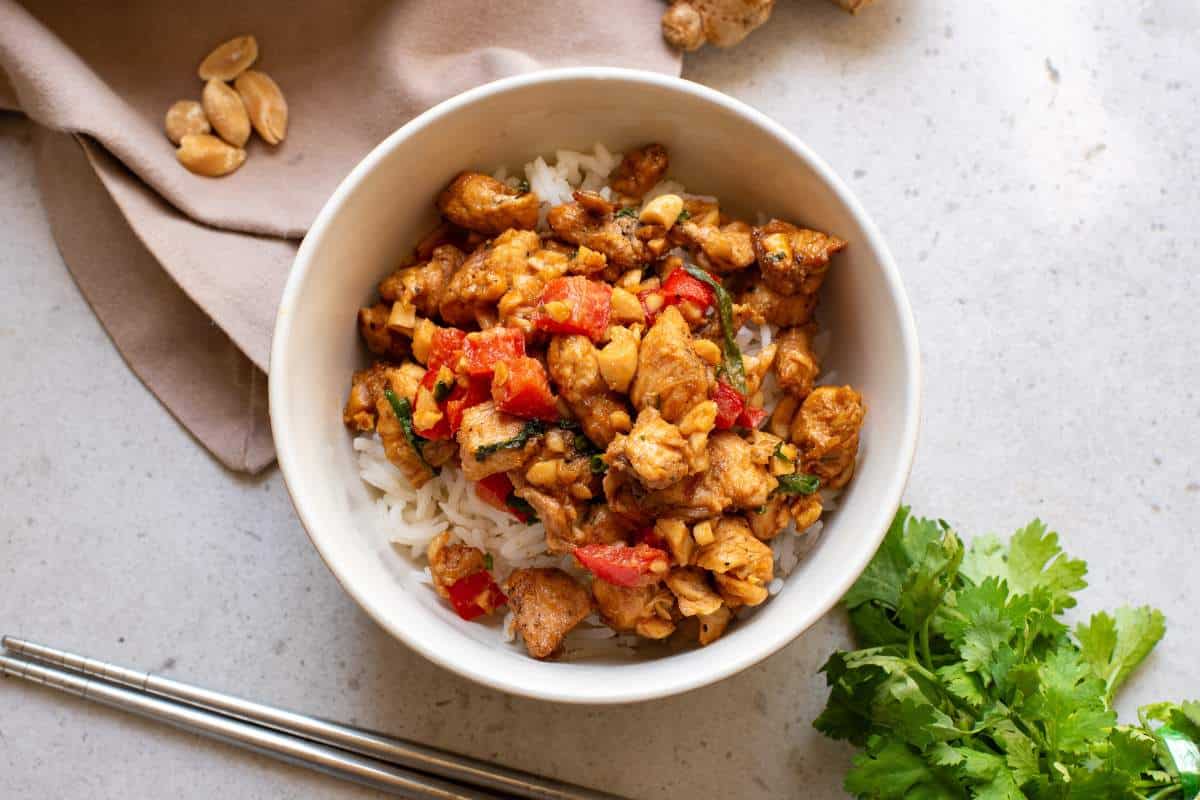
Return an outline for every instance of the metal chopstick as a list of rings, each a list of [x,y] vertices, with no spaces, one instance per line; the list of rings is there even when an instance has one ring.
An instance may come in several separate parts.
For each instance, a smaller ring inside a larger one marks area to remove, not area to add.
[[[321,744],[329,745],[390,764],[449,779],[455,782],[494,790],[504,795],[542,800],[613,800],[614,796],[376,733],[272,707],[155,675],[129,669],[105,662],[5,635],[0,643],[12,652],[48,664],[60,667],[72,673],[130,687],[141,697],[153,695],[232,717]]]
[[[500,795],[454,784],[296,737],[230,718],[217,713],[187,706],[52,667],[0,654],[0,674],[20,678],[66,692],[108,706],[167,723],[178,728],[237,746],[296,765],[305,767],[389,793],[420,800],[499,800]]]

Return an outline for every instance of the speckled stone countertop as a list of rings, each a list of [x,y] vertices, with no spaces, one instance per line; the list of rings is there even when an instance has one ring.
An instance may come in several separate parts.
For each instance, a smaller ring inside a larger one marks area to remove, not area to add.
[[[848,179],[889,240],[915,307],[925,371],[923,432],[907,498],[920,512],[949,518],[965,532],[1008,531],[1039,515],[1092,567],[1084,607],[1150,602],[1168,614],[1168,635],[1122,696],[1124,714],[1141,702],[1200,693],[1194,575],[1200,556],[1200,482],[1195,309],[1200,296],[1200,155],[1197,151],[1200,9],[1190,0],[1055,2],[884,0],[855,19],[818,0],[790,0],[738,49],[689,57],[684,75],[744,99],[793,129]],[[69,278],[51,239],[34,182],[28,123],[13,115],[0,120],[0,628],[132,665],[641,798],[838,797],[850,750],[817,736],[810,723],[825,699],[818,668],[831,648],[847,642],[844,620],[835,612],[776,656],[734,678],[682,697],[620,708],[569,708],[508,697],[455,678],[393,641],[356,608],[321,563],[293,515],[277,469],[256,480],[228,474],[200,449],[126,369]],[[0,766],[6,797],[367,798],[370,792],[25,685],[0,681]]]

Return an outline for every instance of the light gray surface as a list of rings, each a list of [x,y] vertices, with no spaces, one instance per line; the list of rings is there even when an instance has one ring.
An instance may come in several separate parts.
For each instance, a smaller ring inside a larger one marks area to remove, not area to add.
[[[1192,523],[1200,509],[1195,330],[1200,245],[1200,167],[1197,155],[1200,10],[1189,0],[1121,3],[889,0],[854,19],[820,3],[792,0],[738,49],[690,58],[685,75],[749,101],[797,132],[850,181],[890,241],[915,307],[924,357],[924,426],[908,500],[924,513],[947,517],[967,532],[1011,529],[1040,514],[1092,568],[1085,607],[1149,601],[1167,612],[1168,636],[1122,697],[1125,714],[1139,702],[1200,694],[1192,591],[1200,547]],[[498,695],[442,672],[382,634],[340,590],[299,529],[276,470],[257,480],[230,475],[199,449],[126,369],[69,279],[49,235],[33,179],[27,123],[10,116],[0,119],[0,629],[211,686],[638,797],[837,797],[849,750],[823,740],[809,727],[825,696],[817,669],[830,649],[847,641],[841,618],[830,617],[781,653],[742,675],[680,698],[623,708],[565,708]],[[6,795],[36,797],[369,797],[363,791],[14,682],[0,682],[0,767]]]

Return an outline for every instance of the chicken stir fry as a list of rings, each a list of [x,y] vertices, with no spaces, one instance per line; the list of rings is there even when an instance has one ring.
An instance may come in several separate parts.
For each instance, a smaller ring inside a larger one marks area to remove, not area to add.
[[[653,640],[690,636],[704,646],[722,637],[739,608],[764,603],[776,576],[771,540],[810,528],[823,514],[820,488],[841,489],[853,477],[866,405],[852,387],[821,385],[814,313],[822,284],[845,241],[776,218],[758,227],[728,216],[715,199],[658,190],[671,164],[665,146],[652,143],[627,153],[602,192],[585,183],[563,203],[545,206],[527,184],[468,171],[456,176],[434,200],[442,222],[416,246],[413,259],[380,281],[377,301],[358,310],[358,328],[376,363],[353,374],[342,420],[353,432],[376,434],[386,456],[415,489],[447,469],[461,469],[483,501],[545,530],[544,554],[573,558],[565,568],[530,567],[466,544],[451,527],[432,540],[427,553],[434,590],[464,619],[486,618],[508,605],[513,627],[533,658],[557,657],[570,631],[586,619],[598,619],[617,632]],[[774,343],[743,354],[737,333],[745,325],[773,325]]]

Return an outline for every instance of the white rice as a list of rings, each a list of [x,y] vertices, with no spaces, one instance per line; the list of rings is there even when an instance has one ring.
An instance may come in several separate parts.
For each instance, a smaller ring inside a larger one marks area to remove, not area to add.
[[[529,525],[481,500],[460,469],[450,466],[419,489],[414,489],[388,459],[375,433],[358,435],[353,442],[361,478],[379,492],[375,501],[381,530],[396,551],[422,562],[430,540],[449,529],[458,540],[492,554],[495,575],[500,582],[516,568],[538,566],[559,567],[578,577],[588,577],[571,556],[553,555],[545,551],[545,530],[541,524]],[[623,156],[597,143],[591,153],[557,150],[552,164],[540,157],[523,166],[524,179],[541,200],[539,229],[546,230],[546,212],[553,206],[571,201],[575,189],[597,191],[608,200],[613,196],[606,180]],[[635,635],[615,633],[593,613],[568,635],[564,648],[564,659],[575,660],[599,656],[630,655],[640,640]],[[806,530],[798,533],[791,526],[771,541],[776,577],[767,587],[772,596],[785,589],[785,578],[817,542],[825,524],[820,519]],[[735,338],[745,354],[755,355],[771,344],[777,332],[775,326],[742,327]],[[667,179],[654,186],[643,199],[643,204],[662,194],[672,193],[716,202],[715,197],[686,194],[683,184]],[[773,371],[763,380],[764,403],[770,408],[780,397]],[[814,337],[813,350],[822,361],[829,347],[830,332],[823,330]],[[503,642],[515,642],[512,612],[508,612],[497,634]],[[492,176],[515,189],[522,179],[501,166]],[[836,491],[820,490],[825,510],[836,508]],[[837,374],[830,370],[822,374],[821,384],[834,382]],[[427,566],[418,581],[431,585],[432,579]],[[740,619],[754,612],[745,607],[736,616]],[[672,252],[688,260],[687,252],[680,249]]]

